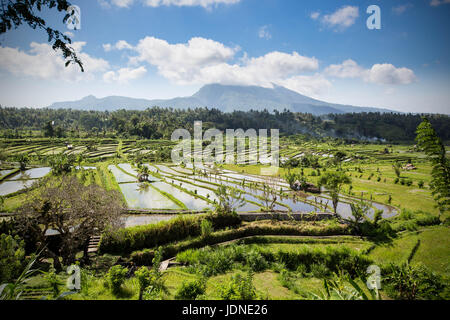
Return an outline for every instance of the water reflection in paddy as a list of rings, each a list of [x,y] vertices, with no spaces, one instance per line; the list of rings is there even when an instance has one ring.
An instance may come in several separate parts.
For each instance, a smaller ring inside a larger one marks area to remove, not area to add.
[[[135,178],[125,173],[113,165],[109,165],[108,168],[114,176],[116,180],[118,183],[133,182],[137,181],[137,178]]]
[[[201,199],[197,198],[178,189],[171,185],[164,182],[156,182],[151,184],[162,191],[175,196],[179,200],[186,205],[189,210],[201,210],[205,208],[212,208],[213,206],[207,202]]]
[[[20,180],[16,181],[5,181],[1,183],[0,184],[0,196],[4,196],[21,190],[27,188],[31,187],[31,185],[36,181],[34,180]]]
[[[119,184],[120,189],[126,200],[129,208],[138,209],[181,209],[179,206],[156,190],[152,188],[148,185],[136,183],[128,183],[124,184]]]
[[[20,180],[37,179],[41,178],[48,174],[51,170],[51,168],[49,167],[43,167],[39,168],[34,168],[20,172],[17,174],[7,179],[12,181],[15,180]]]

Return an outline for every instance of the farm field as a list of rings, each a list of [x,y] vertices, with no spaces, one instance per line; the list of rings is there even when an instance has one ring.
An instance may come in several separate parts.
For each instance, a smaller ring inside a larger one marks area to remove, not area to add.
[[[31,196],[39,194],[45,187],[40,181],[61,178],[55,171],[55,162],[72,161],[69,174],[86,186],[97,186],[105,190],[114,191],[125,210],[121,218],[125,232],[130,235],[155,230],[161,238],[142,245],[137,242],[128,250],[122,236],[116,239],[114,234],[102,237],[98,254],[92,256],[94,263],[84,269],[86,285],[81,292],[71,295],[67,299],[139,299],[140,284],[136,276],[125,279],[119,291],[113,293],[104,281],[107,271],[119,261],[124,265],[150,266],[158,248],[163,247],[162,260],[173,259],[158,276],[165,288],[158,297],[164,299],[180,299],[183,286],[193,286],[200,290],[197,299],[226,299],[233,282],[253,282],[252,299],[324,299],[323,279],[333,279],[339,271],[326,262],[326,255],[336,255],[336,263],[348,267],[345,259],[356,259],[358,273],[370,264],[377,264],[389,273],[390,264],[401,265],[408,262],[414,268],[426,267],[448,284],[449,278],[449,226],[440,222],[448,220],[448,211],[440,216],[429,187],[431,180],[431,166],[423,154],[410,146],[375,144],[358,144],[310,143],[291,137],[283,137],[280,142],[281,167],[274,171],[269,165],[233,164],[175,165],[168,160],[173,143],[167,141],[97,140],[95,144],[90,140],[70,141],[71,151],[67,146],[67,141],[52,142],[42,139],[2,141],[7,160],[1,164],[0,191],[3,199],[1,220],[5,223]],[[181,221],[200,221],[214,213],[221,203],[220,190],[222,186],[234,191],[231,200],[241,203],[235,208],[238,215],[254,214],[255,221],[239,222],[238,226],[211,225],[208,238],[200,235],[205,231],[189,231],[183,236],[171,235],[172,240],[164,240],[164,228],[174,228]],[[333,218],[334,209],[329,191],[322,186],[320,193],[293,190],[286,176],[296,174],[317,187],[322,176],[338,169],[352,180],[341,188],[336,209],[337,216]],[[394,231],[388,236],[353,236],[350,222],[353,218],[353,206],[361,203],[366,203],[365,219],[372,223],[377,210]],[[32,277],[24,296],[33,299],[52,291],[43,277]],[[289,215],[303,213],[302,221],[276,221],[263,215],[268,212]],[[383,299],[395,299],[395,289],[389,283],[378,292]],[[312,265],[285,259],[305,254],[313,259]],[[408,162],[414,166],[413,170],[400,169],[397,173],[393,168],[393,162],[405,167]],[[358,277],[356,284],[369,296],[364,280]],[[68,276],[58,272],[55,276],[63,283]],[[330,216],[323,222],[317,218],[324,213]],[[448,298],[449,294],[446,288],[439,297]],[[297,167],[292,162],[309,160]],[[25,161],[25,170],[19,169]],[[347,281],[346,290],[352,287]]]

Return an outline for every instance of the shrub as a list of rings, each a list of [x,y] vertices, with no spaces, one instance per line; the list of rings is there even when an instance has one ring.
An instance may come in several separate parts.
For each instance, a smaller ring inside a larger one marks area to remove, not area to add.
[[[412,186],[413,182],[411,179],[407,179],[409,180],[405,180],[407,181],[405,182],[407,186]]]
[[[194,300],[199,296],[203,295],[205,293],[206,289],[206,282],[203,278],[198,280],[186,282],[184,280],[181,286],[177,291],[175,295],[175,298],[181,300]]]
[[[222,214],[223,215],[181,216],[168,221],[163,221],[156,224],[152,224],[127,228],[123,228],[116,231],[107,232],[102,235],[100,246],[100,252],[105,253],[110,253],[125,254],[137,250],[156,247],[162,245],[172,242],[183,240],[189,237],[193,237],[201,235],[201,222],[206,219],[211,222],[213,228],[218,229],[230,226],[238,226],[241,222],[238,216],[229,214],[228,215]]]
[[[297,272],[299,276],[303,277],[307,277],[308,275],[308,269],[306,265],[302,264],[301,264],[297,266],[296,272]]]
[[[267,262],[265,259],[258,250],[254,249],[251,249],[246,255],[246,264],[250,267],[252,271],[257,272],[264,271],[267,267]]]
[[[229,282],[223,285],[219,289],[219,294],[221,299],[226,300],[252,300],[256,298],[256,290],[253,284],[253,277],[252,273],[248,273],[246,277],[242,276],[241,274],[237,274],[233,276]]]
[[[105,276],[105,280],[107,285],[112,291],[115,295],[116,294],[120,291],[121,287],[125,280],[127,275],[128,269],[120,265],[116,265],[116,266],[111,267]]]
[[[211,221],[205,219],[201,221],[201,236],[205,238],[209,237],[210,235],[213,231],[213,227]]]
[[[264,222],[253,223],[241,228],[228,230],[217,231],[213,233],[207,238],[200,237],[164,246],[164,251],[165,257],[172,257],[186,250],[190,249],[201,248],[210,245],[245,237],[263,235],[314,235],[316,236],[349,234],[348,226],[332,221],[320,221],[313,224],[308,222],[296,223],[280,222],[276,224]],[[131,254],[131,260],[137,265],[151,265],[154,253],[152,249],[143,249],[145,250],[135,251]]]
[[[316,278],[325,278],[329,276],[331,272],[330,271],[325,264],[321,263],[317,264],[312,264],[310,267],[312,276]]]
[[[443,299],[442,295],[448,288],[442,277],[433,272],[422,265],[414,266],[407,264],[398,265],[392,264],[383,270],[383,274],[387,274],[384,281],[387,282],[386,289],[387,293],[392,297],[396,299],[414,300],[419,299]]]
[[[394,181],[395,184],[398,184],[399,180],[399,179],[397,176]]]
[[[281,271],[277,278],[283,287],[287,288],[297,294],[301,293],[300,292],[300,291],[296,285],[295,282],[297,278],[295,274],[285,269]]]
[[[148,268],[144,266],[135,271],[135,276],[138,281],[139,285],[139,300],[142,300],[143,295],[145,288],[149,287],[150,281],[151,273],[149,269]]]
[[[403,209],[398,217],[394,218],[392,221],[392,229],[396,232],[407,230],[412,231],[416,230],[420,226],[424,226],[439,225],[441,222],[438,216],[433,215],[422,211],[415,211],[415,212],[405,209]]]
[[[25,264],[25,243],[18,236],[12,237],[11,235],[1,234],[0,237],[0,283],[9,282],[13,280],[20,275]]]
[[[424,181],[422,180],[421,179],[418,183],[418,187],[421,188],[425,187],[424,186]]]

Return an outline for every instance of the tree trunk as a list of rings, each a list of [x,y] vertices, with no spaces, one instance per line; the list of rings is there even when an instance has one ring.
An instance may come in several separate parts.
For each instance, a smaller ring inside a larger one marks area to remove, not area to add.
[[[55,268],[56,272],[61,272],[63,269],[61,264],[59,260],[59,256],[58,256],[54,253],[51,250],[47,249],[47,252],[49,256],[53,259],[53,267]]]

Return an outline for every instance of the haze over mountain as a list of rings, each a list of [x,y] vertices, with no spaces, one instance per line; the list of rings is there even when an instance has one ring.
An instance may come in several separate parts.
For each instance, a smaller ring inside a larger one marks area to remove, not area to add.
[[[379,108],[350,106],[330,103],[311,98],[280,86],[274,86],[274,88],[267,88],[255,86],[244,86],[211,84],[204,86],[195,94],[189,97],[182,97],[164,100],[155,100],[139,99],[117,96],[110,96],[103,98],[97,98],[91,95],[77,101],[59,102],[54,103],[48,108],[66,108],[86,110],[107,111],[112,111],[121,109],[134,110],[143,110],[147,108],[157,106],[177,109],[181,109],[201,107],[216,108],[224,112],[258,110],[262,110],[266,109],[271,112],[275,110],[282,111],[285,109],[295,112],[312,113],[310,114],[319,115],[333,113],[364,112],[399,112],[391,110]]]

